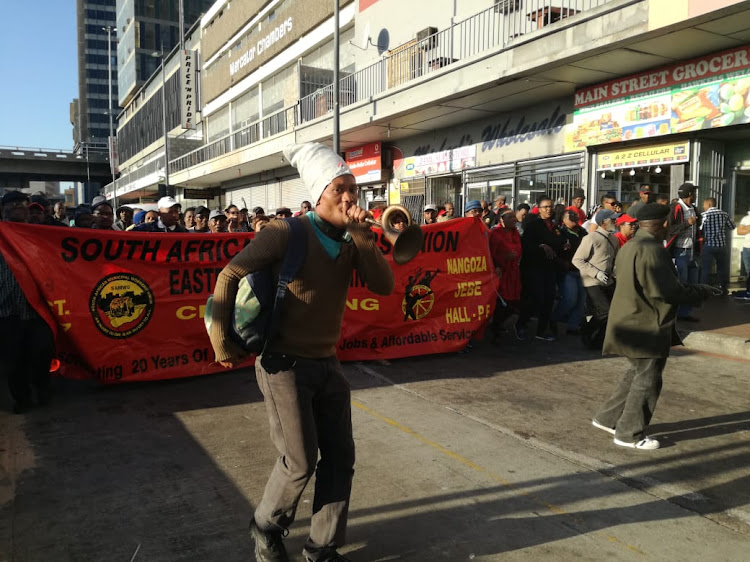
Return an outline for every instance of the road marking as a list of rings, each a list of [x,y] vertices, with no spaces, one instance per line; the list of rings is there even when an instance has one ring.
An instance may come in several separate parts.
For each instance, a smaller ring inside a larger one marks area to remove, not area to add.
[[[511,489],[515,492],[534,501],[554,514],[567,516],[580,525],[585,525],[585,520],[579,516],[569,513],[557,506],[544,500],[535,494],[519,489],[511,482],[476,463],[427,438],[418,432],[380,413],[352,398],[352,406],[418,440],[422,443],[475,471],[485,475],[495,482],[503,485]],[[634,546],[626,543],[611,535],[593,532],[592,535],[604,536],[611,542],[616,543],[632,551],[645,556],[645,553]]]

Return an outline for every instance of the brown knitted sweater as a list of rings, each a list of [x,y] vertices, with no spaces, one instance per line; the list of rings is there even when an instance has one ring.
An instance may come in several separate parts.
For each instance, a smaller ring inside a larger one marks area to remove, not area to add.
[[[356,225],[350,228],[353,243],[343,243],[337,260],[332,260],[321,244],[308,217],[302,216],[302,220],[306,231],[307,253],[305,261],[294,280],[289,284],[281,309],[279,331],[269,350],[307,358],[321,358],[335,355],[353,269],[357,269],[371,291],[381,295],[389,295],[395,289],[393,272],[377,246],[370,229]],[[210,337],[217,361],[239,358],[241,348],[230,339],[232,310],[240,280],[251,272],[270,267],[277,277],[290,239],[290,228],[286,221],[273,221],[223,269],[218,278],[214,294],[212,323]]]

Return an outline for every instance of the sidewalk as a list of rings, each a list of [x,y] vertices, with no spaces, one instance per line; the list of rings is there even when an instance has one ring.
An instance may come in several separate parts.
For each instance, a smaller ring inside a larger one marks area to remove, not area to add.
[[[700,308],[694,310],[694,315],[701,321],[694,323],[678,322],[678,329],[683,337],[685,348],[742,359],[750,359],[750,301],[742,301],[729,296],[713,298]]]

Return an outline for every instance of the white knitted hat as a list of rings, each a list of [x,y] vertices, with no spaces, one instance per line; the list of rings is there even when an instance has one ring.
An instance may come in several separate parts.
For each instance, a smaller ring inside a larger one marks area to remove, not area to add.
[[[309,190],[313,207],[317,204],[324,190],[337,177],[352,173],[346,163],[330,147],[317,143],[292,144],[282,151],[285,157],[298,171],[303,181]]]

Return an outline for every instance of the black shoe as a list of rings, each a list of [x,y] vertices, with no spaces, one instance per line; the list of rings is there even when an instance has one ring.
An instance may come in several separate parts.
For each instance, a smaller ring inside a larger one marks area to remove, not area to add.
[[[282,530],[263,531],[258,528],[257,524],[253,518],[250,523],[250,534],[254,541],[255,545],[255,556],[257,562],[289,562],[287,552],[284,546],[282,538],[287,534],[287,530],[281,531]]]
[[[677,320],[680,321],[694,323],[700,322],[701,321],[697,318],[692,316],[683,316],[681,317],[677,317]]]
[[[309,553],[305,550],[303,552],[306,562],[353,562],[339,553],[333,548],[329,547],[316,551],[314,555]]]
[[[13,404],[13,414],[22,414],[26,413],[32,409],[33,405],[30,401],[15,401]]]
[[[48,387],[44,387],[37,390],[37,404],[40,406],[45,406],[49,405],[52,397],[51,391]]]
[[[526,329],[522,327],[515,323],[514,327],[516,338],[520,341],[525,341],[527,338],[527,333]]]

